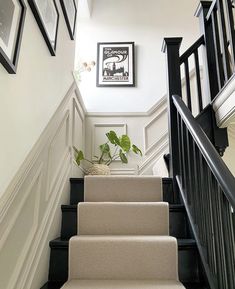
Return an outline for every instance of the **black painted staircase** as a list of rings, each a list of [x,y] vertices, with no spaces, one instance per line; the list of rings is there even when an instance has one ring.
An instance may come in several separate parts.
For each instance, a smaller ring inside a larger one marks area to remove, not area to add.
[[[184,206],[173,200],[179,198],[173,197],[172,182],[170,178],[163,178],[163,191],[164,201],[169,202],[170,204],[170,235],[175,237],[178,239],[179,261],[179,273],[180,281],[183,282],[187,289],[207,289],[203,281],[203,276],[201,263],[195,240],[192,235],[189,225],[186,212]],[[51,248],[48,282],[40,289],[59,289],[67,281],[68,275],[68,241],[70,237],[77,234],[77,204],[84,201],[84,179],[71,179],[70,205],[61,205],[62,214],[61,237],[54,240],[50,241],[50,250]]]

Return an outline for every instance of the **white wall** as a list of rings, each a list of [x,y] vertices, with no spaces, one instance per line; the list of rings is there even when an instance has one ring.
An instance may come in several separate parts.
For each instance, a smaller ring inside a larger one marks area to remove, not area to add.
[[[47,124],[73,81],[71,72],[74,65],[74,57],[75,43],[70,40],[68,32],[59,1],[56,0],[60,15],[56,58],[51,56],[30,8],[26,0],[27,11],[19,60],[17,74],[13,75],[8,74],[0,64],[0,136],[1,140],[0,145],[0,198],[15,174]]]
[[[182,36],[184,39],[182,46],[182,52],[193,43],[199,36],[199,26],[198,19],[193,16],[198,4],[198,0],[177,0],[173,1],[157,0],[148,0],[144,1],[140,0],[95,0],[93,4],[92,15],[91,19],[86,19],[80,20],[77,37],[77,61],[83,61],[96,60],[97,42],[128,41],[135,41],[136,45],[136,77],[137,83],[135,88],[108,88],[96,87],[96,72],[94,68],[91,73],[82,73],[82,80],[80,87],[81,92],[88,111],[122,112],[141,111],[146,111],[158,101],[166,92],[166,86],[165,57],[161,50],[162,42],[164,37]]]

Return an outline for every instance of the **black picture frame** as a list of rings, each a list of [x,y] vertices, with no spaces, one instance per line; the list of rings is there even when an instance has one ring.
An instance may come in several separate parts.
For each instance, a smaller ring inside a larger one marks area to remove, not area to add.
[[[61,5],[65,20],[68,30],[71,40],[74,40],[75,36],[76,29],[77,13],[77,8],[75,0],[60,0]],[[72,24],[71,26],[70,17],[72,17],[68,15],[68,10],[67,12],[65,1],[70,1],[70,4],[72,4],[74,8],[74,12],[73,19],[74,19]]]
[[[48,5],[49,8],[49,3],[52,3],[54,10],[56,16],[54,24],[54,28],[53,39],[50,39],[49,25],[47,25],[43,19],[43,12],[47,12],[46,18],[47,16],[48,18],[49,13],[53,11],[46,10],[44,6],[44,11],[40,9],[37,5],[37,0],[28,0],[29,5],[33,13],[37,23],[50,52],[52,56],[55,56],[56,54],[57,39],[59,22],[59,14],[57,6],[55,0],[44,0],[44,5]],[[46,19],[49,20],[51,19]]]
[[[135,87],[135,42],[98,42],[97,45],[97,68],[96,87]]]
[[[12,24],[14,15],[13,11],[16,11],[15,7],[13,7],[14,3],[10,1],[6,1],[2,3],[2,8],[0,12],[0,18],[3,19],[3,30],[0,29],[0,62],[9,74],[16,74],[19,57],[22,38],[26,12],[26,6],[23,0],[17,0],[18,4],[19,4],[20,10],[18,14],[18,22],[17,29],[11,30],[11,28],[15,25],[6,25],[10,22]],[[9,43],[9,38],[13,39],[14,39],[14,44],[12,44],[12,48],[7,51],[7,46]],[[11,17],[6,13],[10,13]],[[7,41],[4,42],[4,38],[6,40],[7,37]],[[9,7],[9,5],[13,5],[13,6]],[[6,5],[6,7],[3,6]]]

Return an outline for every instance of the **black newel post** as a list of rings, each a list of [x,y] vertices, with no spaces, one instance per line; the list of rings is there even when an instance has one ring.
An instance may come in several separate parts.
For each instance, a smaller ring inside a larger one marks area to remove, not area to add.
[[[180,67],[180,60],[179,51],[182,40],[182,38],[164,38],[162,50],[166,55],[167,77],[167,87],[168,109],[168,119],[169,141],[170,163],[170,176],[173,180],[174,191],[176,195],[177,188],[176,181],[176,175],[179,174],[179,151],[178,138],[177,115],[177,111],[174,105],[172,97],[174,95],[182,96],[181,82]]]
[[[199,5],[195,14],[199,19],[200,25],[200,29],[205,38],[204,57],[205,71],[204,69],[205,76],[209,81],[208,85],[208,89],[207,93],[211,96],[210,97],[204,107],[213,100],[219,91],[219,82],[220,81],[219,70],[217,75],[217,70],[222,69],[218,67],[221,64],[217,61],[221,61],[216,58],[214,33],[216,32],[213,29],[212,16],[207,20],[206,18],[212,3],[211,1],[201,1]]]

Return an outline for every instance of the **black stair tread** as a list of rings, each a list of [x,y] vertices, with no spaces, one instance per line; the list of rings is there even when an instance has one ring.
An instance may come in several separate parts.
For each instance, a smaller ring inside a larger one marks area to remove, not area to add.
[[[84,178],[70,178],[70,182],[83,182],[84,180]],[[165,182],[171,182],[172,180],[173,179],[169,177],[165,177],[161,179]]]
[[[196,241],[193,239],[177,239],[178,245],[179,247],[186,248],[184,247],[191,248],[195,248],[196,246]],[[69,240],[63,240],[60,237],[50,241],[50,247],[60,247],[64,248],[68,247]],[[92,236],[91,234],[90,236]]]
[[[64,240],[60,238],[55,238],[57,239],[51,240],[49,244],[51,248],[68,248],[68,244],[69,240]]]
[[[185,206],[182,204],[169,204],[169,207],[170,211],[183,211],[185,210]],[[77,209],[77,205],[61,205],[61,209],[64,211],[76,211]]]
[[[53,282],[49,281],[43,285],[44,286],[39,289],[59,289],[63,286],[64,282]]]
[[[62,212],[63,211],[77,211],[77,205],[61,205]]]
[[[42,289],[60,289],[63,284],[62,282],[48,282],[42,287],[40,288]],[[199,283],[184,283],[184,285],[186,288],[187,289],[206,289],[206,288],[203,284]]]
[[[84,178],[70,178],[70,181],[71,183],[76,182],[76,183],[79,182],[84,182]]]
[[[179,249],[188,249],[195,248],[193,249],[197,248],[197,245],[195,240],[194,239],[190,239],[186,238],[188,239],[177,239]]]
[[[205,284],[199,283],[183,283],[183,284],[186,288],[187,289],[207,289],[209,288],[204,285]]]

